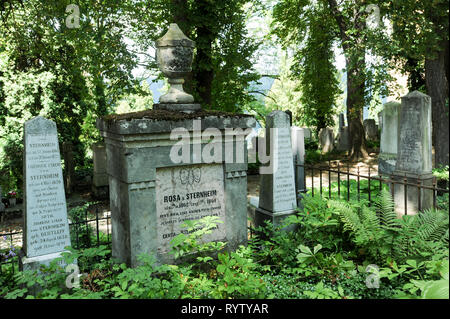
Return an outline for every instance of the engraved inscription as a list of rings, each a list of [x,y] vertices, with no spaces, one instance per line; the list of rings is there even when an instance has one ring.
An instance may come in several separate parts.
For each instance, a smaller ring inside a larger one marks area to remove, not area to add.
[[[44,135],[32,135],[30,134],[26,136],[26,181],[27,235],[27,256],[32,257],[61,251],[70,244],[65,195],[63,186],[62,171],[60,161],[60,155],[58,149],[58,143],[56,134]]]
[[[216,216],[224,223],[219,223],[216,229],[210,234],[204,237],[204,241],[225,240],[225,211],[224,178],[223,166],[220,164],[210,164],[206,165],[198,165],[169,168],[156,169],[156,194],[158,250],[161,253],[167,253],[170,249],[170,241],[177,235],[182,232],[186,233],[186,229],[180,226],[187,220],[197,220],[207,216]]]
[[[273,188],[274,193],[273,196],[273,200],[274,210],[277,211],[288,210],[296,207],[295,184],[293,172],[293,161],[291,144],[290,129],[288,128],[277,128],[277,141],[275,155],[277,158],[277,169],[273,178],[274,183]]]

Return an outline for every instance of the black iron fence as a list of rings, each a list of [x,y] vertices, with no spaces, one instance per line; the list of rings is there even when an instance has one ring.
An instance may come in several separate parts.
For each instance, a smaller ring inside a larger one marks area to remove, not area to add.
[[[408,178],[388,177],[381,177],[377,173],[373,174],[374,169],[369,166],[364,168],[365,172],[361,173],[359,165],[352,171],[349,165],[343,165],[339,162],[333,166],[330,161],[327,165],[321,165],[295,164],[297,188],[297,196],[301,197],[303,193],[309,192],[313,197],[318,195],[333,198],[363,200],[367,200],[369,207],[373,204],[376,197],[383,188],[389,189],[395,199],[395,185],[403,185],[405,215],[408,213],[408,195],[409,187],[417,188],[417,199],[419,211],[422,210],[421,195],[421,190],[433,191],[433,208],[441,208],[446,205],[448,210],[448,203],[449,185],[447,180],[444,187],[438,187],[438,182],[436,178],[432,179],[431,185],[425,185],[419,180],[415,183],[408,182]],[[69,214],[69,225],[72,247],[77,249],[90,247],[111,242],[111,217],[109,213],[100,216],[99,208],[95,206],[94,213],[90,213],[88,208],[84,207],[76,214]],[[22,231],[0,232],[0,274],[6,271],[14,272],[18,270],[18,253],[22,244]],[[297,177],[303,170],[303,185],[299,185]],[[249,228],[250,238],[253,230]]]
[[[98,246],[102,244],[107,244],[111,242],[111,217],[109,212],[104,212],[100,213],[99,208],[95,207],[91,213],[88,207],[79,207],[80,214],[69,214],[69,227],[72,247],[76,249]],[[0,231],[0,274],[7,272],[15,273],[18,269],[19,261],[19,252],[22,245],[23,231],[14,231],[4,232]]]
[[[413,190],[417,196],[417,205],[418,211],[422,211],[424,207],[422,201],[424,191],[432,192],[432,207],[437,208],[448,208],[448,203],[449,185],[448,181],[438,181],[436,177],[429,178],[425,184],[421,179],[412,179],[407,176],[380,176],[372,167],[368,166],[363,168],[365,172],[361,173],[361,166],[352,169],[349,164],[343,165],[339,162],[333,166],[330,161],[327,165],[317,165],[301,164],[295,163],[295,167],[297,188],[297,196],[301,197],[303,193],[309,192],[312,196],[320,195],[329,198],[337,198],[349,200],[354,199],[359,201],[363,199],[368,201],[369,206],[373,205],[374,200],[383,188],[388,189],[395,200],[398,201],[398,196],[395,196],[395,191],[401,185],[403,193],[402,203],[395,204],[401,204],[406,216],[408,213],[408,205],[412,197],[407,194]],[[303,174],[303,184],[297,180],[298,174]],[[417,182],[410,182],[413,180]]]

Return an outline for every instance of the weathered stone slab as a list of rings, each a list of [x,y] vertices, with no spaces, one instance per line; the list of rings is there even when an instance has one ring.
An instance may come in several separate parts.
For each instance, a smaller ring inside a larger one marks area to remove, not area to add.
[[[319,145],[322,152],[324,154],[331,152],[334,148],[334,133],[332,129],[327,127],[326,128],[322,128],[319,133]]]
[[[339,132],[337,137],[336,150],[341,151],[348,151],[351,149],[351,145],[349,132],[349,128],[347,127],[342,127]]]
[[[370,141],[377,141],[379,140],[378,133],[378,128],[374,119],[367,119],[363,121],[363,124],[365,132],[366,139]]]
[[[173,262],[173,256],[168,254],[170,240],[180,232],[181,219],[190,218],[197,219],[206,213],[205,208],[210,208],[209,214],[217,214],[225,223],[219,225],[219,231],[212,235],[211,240],[224,239],[229,249],[234,249],[247,242],[247,201],[246,197],[247,181],[247,150],[244,138],[251,132],[244,129],[256,126],[256,120],[250,117],[228,116],[215,117],[211,115],[194,117],[182,116],[179,120],[153,119],[151,112],[147,112],[149,118],[116,120],[98,119],[97,126],[105,140],[108,164],[107,169],[109,179],[112,226],[112,251],[113,257],[134,267],[138,265],[137,256],[143,253],[154,255],[159,263]],[[214,128],[224,138],[216,143],[222,151],[217,161],[206,163],[202,155],[206,149],[210,149],[212,144],[207,136],[198,139],[194,137],[208,129]],[[170,154],[175,145],[186,146],[189,151],[188,162],[173,162]],[[171,139],[171,134],[175,129],[180,129],[190,137],[186,140]],[[209,192],[205,197],[188,198],[187,194]],[[244,151],[241,161],[236,161],[238,148]],[[194,212],[195,208],[189,205],[198,205],[200,212]],[[228,130],[237,133],[228,137]],[[191,187],[182,183],[194,183]],[[207,200],[216,200],[208,205]],[[164,204],[164,196],[169,201]]]
[[[24,243],[23,248],[27,257],[34,257],[63,251],[65,246],[70,246],[70,239],[67,215],[67,211],[58,139],[55,123],[42,117],[37,117],[24,124],[25,160],[24,165],[25,187],[24,198],[25,202]]]
[[[295,127],[291,127],[292,150],[294,162],[299,165],[304,165],[305,151],[305,146],[304,137],[305,131],[303,128]],[[296,194],[306,192],[305,178],[304,173],[304,166],[294,166],[295,175],[296,179]]]
[[[274,224],[279,224],[286,217],[294,213],[297,206],[292,150],[289,118],[284,112],[278,111],[274,111],[267,116],[266,121],[266,133],[267,149],[270,149],[269,143],[274,143],[273,152],[270,157],[273,168],[271,173],[261,174],[259,207],[256,211],[256,222],[257,226],[262,225],[264,220],[271,219]]]
[[[181,232],[186,232],[181,226],[186,220],[197,220],[207,216],[217,216],[222,223],[219,223],[216,230],[203,238],[206,241],[226,241],[225,196],[223,165],[219,164],[206,164],[169,168],[156,168],[156,196],[158,252],[162,254],[170,252],[170,240]]]
[[[417,91],[414,91],[403,97],[402,96],[401,119],[400,132],[398,140],[398,158],[396,166],[396,171],[401,171],[419,174],[430,173],[432,169],[431,126],[431,97]]]
[[[403,97],[401,107],[401,118],[400,131],[398,139],[398,154],[393,179],[402,182],[406,176],[408,183],[432,186],[432,173],[431,126],[431,97],[417,91],[414,91]],[[398,215],[407,214],[416,214],[419,210],[419,200],[421,210],[432,207],[432,201],[433,191],[421,189],[415,186],[407,186],[405,195],[405,186],[400,184],[394,184],[395,209]],[[407,208],[405,213],[405,196]]]
[[[104,199],[108,197],[109,189],[109,178],[106,170],[107,166],[106,148],[104,143],[97,143],[92,145],[93,159],[93,177],[92,190],[95,197]]]
[[[398,139],[400,130],[401,116],[401,104],[396,102],[389,102],[383,105],[383,109],[380,113],[380,126],[381,130],[380,143],[380,151],[378,159],[378,171],[379,175],[391,175],[395,169],[398,149]]]
[[[304,131],[304,138],[307,139],[311,139],[312,137],[311,129],[306,127],[302,127],[302,128]]]
[[[60,154],[56,125],[53,121],[41,117],[37,117],[24,124],[24,175],[25,179],[24,192],[24,231],[23,244],[20,262],[21,269],[38,269],[40,264],[48,264],[62,252],[66,246],[70,246],[70,236],[67,215],[67,211]]]

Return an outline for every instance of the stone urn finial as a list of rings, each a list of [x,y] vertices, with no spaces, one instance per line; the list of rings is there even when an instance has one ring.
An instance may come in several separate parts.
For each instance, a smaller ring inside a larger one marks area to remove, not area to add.
[[[182,111],[186,110],[190,111],[201,107],[197,104],[193,104],[194,100],[193,96],[184,92],[183,88],[184,78],[188,73],[192,71],[193,51],[195,47],[195,42],[186,37],[176,23],[171,23],[167,33],[156,41],[156,59],[160,69],[168,79],[170,87],[166,94],[160,97],[159,103],[159,108],[164,109],[169,109]],[[176,103],[178,106],[171,105]]]

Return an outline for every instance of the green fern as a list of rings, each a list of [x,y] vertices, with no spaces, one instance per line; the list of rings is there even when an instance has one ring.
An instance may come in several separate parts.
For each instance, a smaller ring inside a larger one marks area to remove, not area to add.
[[[385,261],[387,256],[393,257],[400,261],[404,261],[408,259],[422,259],[448,247],[449,239],[449,213],[437,210],[427,210],[416,215],[398,218],[394,208],[394,201],[390,193],[383,189],[373,207],[368,207],[363,203],[356,202],[350,203],[333,200],[328,201],[329,206],[338,214],[344,230],[349,232],[350,237],[356,246],[362,248],[377,261]]]
[[[399,221],[396,214],[394,201],[389,191],[385,189],[382,189],[380,194],[375,202],[375,206],[378,212],[380,221],[383,228],[387,230],[391,230],[394,231],[398,230],[399,226]]]
[[[377,217],[376,212],[360,203],[352,203],[352,204],[339,201],[330,200],[329,203],[330,207],[333,208],[338,215],[343,225],[343,229],[349,232],[351,238],[357,247],[363,248],[365,252],[377,259],[380,257],[380,247],[384,252],[385,248],[383,242],[383,230]]]
[[[448,249],[449,215],[446,211],[430,209],[412,216],[404,216],[401,220],[401,231],[396,239],[394,252],[396,257],[401,260],[411,259],[412,258],[421,259],[427,256],[431,256],[444,249]]]

